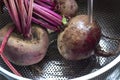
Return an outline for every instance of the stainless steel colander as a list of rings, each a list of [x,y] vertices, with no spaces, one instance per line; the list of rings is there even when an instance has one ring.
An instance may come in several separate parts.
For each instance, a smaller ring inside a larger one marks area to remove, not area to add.
[[[120,60],[120,52],[116,53],[115,56],[107,57],[103,57],[94,55],[87,59],[79,61],[68,61],[63,58],[59,53],[57,49],[56,41],[57,35],[56,33],[51,33],[50,36],[51,43],[48,50],[46,57],[40,62],[37,64],[29,66],[18,66],[13,64],[14,67],[21,73],[23,77],[21,77],[14,75],[6,65],[0,57],[0,74],[1,74],[10,79],[18,79],[22,80],[27,79],[40,80],[45,79],[50,80],[68,80],[66,79],[80,80],[91,79],[105,72],[117,64]],[[102,30],[102,33],[107,36],[114,38],[119,38],[120,36],[120,0],[94,0],[94,17],[99,24]],[[104,50],[109,52],[112,51],[116,51],[119,46],[119,41],[115,40],[113,40],[103,37],[102,36],[99,44],[100,44]],[[6,8],[4,8],[4,13],[2,14],[0,14],[0,26],[1,28],[9,22],[11,21],[11,20],[7,12]],[[86,0],[75,0],[78,2],[79,6],[79,14],[87,14],[87,4]]]

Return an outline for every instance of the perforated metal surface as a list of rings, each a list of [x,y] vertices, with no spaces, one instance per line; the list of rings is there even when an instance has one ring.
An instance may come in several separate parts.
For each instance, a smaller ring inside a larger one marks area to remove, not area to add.
[[[13,64],[16,69],[21,73],[23,77],[25,77],[33,79],[38,80],[42,78],[48,79],[49,78],[53,78],[56,80],[63,80],[70,79],[83,76],[91,73],[98,70],[108,64],[116,58],[119,54],[120,53],[116,53],[116,55],[111,57],[102,57],[94,55],[87,59],[80,61],[69,61],[64,59],[59,53],[57,49],[56,40],[57,34],[56,33],[52,33],[50,36],[51,42],[46,56],[40,63],[30,66],[25,67],[23,66],[18,66]],[[120,5],[119,7],[120,1],[118,0],[94,0],[94,17],[99,24],[100,24],[102,31],[103,34],[108,36],[111,37],[118,38],[120,35]],[[114,51],[117,49],[119,41],[112,40],[102,37],[99,44],[100,44],[105,51]],[[0,15],[0,27],[1,27],[10,22],[10,19],[7,12],[4,12],[4,14]],[[86,13],[87,8],[87,4],[86,0],[83,1],[81,0],[78,1],[80,7],[79,12],[79,14],[88,14]],[[1,66],[7,70],[10,71],[8,67],[6,65],[2,60],[0,57],[0,66]],[[5,7],[4,10],[5,11],[6,11]]]

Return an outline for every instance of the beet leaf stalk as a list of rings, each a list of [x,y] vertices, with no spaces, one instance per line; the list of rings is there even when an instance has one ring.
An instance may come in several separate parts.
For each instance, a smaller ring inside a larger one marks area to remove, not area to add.
[[[33,5],[32,7],[33,3],[34,0],[27,0],[25,1],[29,1],[29,6],[27,6],[28,10],[26,10],[26,8],[25,3],[24,5],[25,0],[4,0],[4,2],[12,19],[14,23],[16,28],[14,29],[17,29],[20,34],[22,34],[26,39],[28,37],[29,38],[31,33],[30,30],[31,32],[30,26],[31,28],[31,23],[32,17]]]
[[[25,36],[30,37],[31,31],[31,26],[32,16],[33,8],[33,4],[34,0],[30,0],[29,8],[28,12],[27,21],[26,20],[27,24],[25,30],[26,31]]]
[[[61,31],[59,29],[61,28],[59,28],[62,24],[62,16],[55,12],[54,10],[50,9],[51,6],[51,8],[55,6],[55,2],[54,2],[51,0],[45,0],[47,1],[41,0],[35,0],[33,4],[33,11],[32,22],[33,22],[37,24],[41,25],[41,26],[51,30],[57,31]],[[30,3],[30,0],[24,0],[24,3],[27,11],[28,11],[28,7]]]
[[[55,0],[36,0],[34,1],[39,1],[43,2],[52,6],[55,6]]]
[[[54,10],[55,6],[55,2],[54,2],[50,0],[49,1],[47,0],[43,1],[45,0],[35,0],[35,4],[36,2],[37,4],[42,6],[48,9],[53,10]]]
[[[13,0],[4,0],[4,2],[6,6],[11,17],[16,26],[17,31],[20,33],[22,33],[21,27],[18,14],[17,9],[15,3],[15,1]]]
[[[55,31],[55,30],[59,30],[61,28],[57,28],[62,25],[62,16],[61,16],[52,10],[51,10],[40,5],[36,3],[34,3],[33,6],[33,17],[35,18],[32,18],[32,21],[37,24],[39,24],[44,27]],[[42,24],[45,24],[49,26],[45,26]],[[43,22],[47,22],[47,24],[45,23]],[[55,28],[51,28],[51,26],[53,27]]]

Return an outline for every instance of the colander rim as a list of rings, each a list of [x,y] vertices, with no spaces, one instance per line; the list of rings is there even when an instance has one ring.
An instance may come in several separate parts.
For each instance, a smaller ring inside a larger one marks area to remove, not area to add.
[[[102,74],[103,73],[104,73],[109,70],[120,62],[120,55],[117,56],[119,57],[117,57],[111,62],[100,69],[96,71],[86,75],[79,77],[71,79],[69,80],[86,80],[94,78]],[[0,66],[0,71],[4,74],[2,75],[6,75],[12,78],[20,80],[31,80],[31,79],[18,76],[9,71],[8,71]]]

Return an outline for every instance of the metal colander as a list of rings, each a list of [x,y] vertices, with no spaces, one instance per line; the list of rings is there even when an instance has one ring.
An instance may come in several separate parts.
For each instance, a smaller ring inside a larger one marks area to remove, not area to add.
[[[69,79],[80,80],[90,79],[95,77],[103,73],[111,68],[119,62],[120,57],[119,52],[114,55],[116,56],[107,57],[103,57],[94,55],[87,59],[79,61],[70,61],[66,60],[60,55],[58,51],[56,42],[57,34],[55,33],[51,33],[50,36],[51,43],[50,44],[47,54],[43,60],[37,64],[29,66],[23,66],[13,65],[16,69],[17,70],[21,73],[23,77],[19,77],[13,74],[0,57],[0,73],[6,77],[10,79],[17,79],[24,80],[28,79],[39,80],[43,79],[60,80],[65,80]],[[94,0],[94,17],[99,24],[102,30],[102,33],[107,36],[114,38],[119,38],[120,34],[120,8],[119,3],[120,5],[120,0]],[[118,47],[119,42],[115,40],[113,40],[103,37],[101,37],[100,43],[99,43],[105,51],[109,52],[114,51],[116,51],[119,46]],[[7,12],[6,8],[4,8],[4,13],[2,14],[0,14],[0,26],[1,28],[9,22],[11,21],[11,20]],[[75,0],[78,2],[79,6],[79,14],[87,14],[87,0]]]

